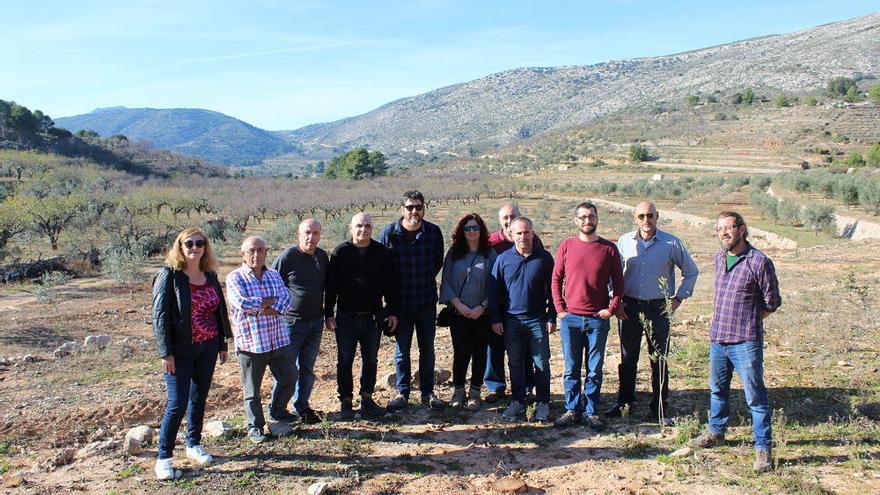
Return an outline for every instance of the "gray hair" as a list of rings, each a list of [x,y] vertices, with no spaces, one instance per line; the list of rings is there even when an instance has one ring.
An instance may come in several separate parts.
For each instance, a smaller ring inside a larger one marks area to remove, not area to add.
[[[523,216],[518,216],[509,223],[511,227],[518,222],[523,222],[528,224],[530,230],[534,232],[534,228],[532,220],[527,217]]]
[[[252,245],[258,242],[262,243],[264,246],[268,246],[267,242],[263,237],[255,235],[251,235],[244,238],[241,245],[241,252],[243,252],[247,249],[245,249],[248,245]]]

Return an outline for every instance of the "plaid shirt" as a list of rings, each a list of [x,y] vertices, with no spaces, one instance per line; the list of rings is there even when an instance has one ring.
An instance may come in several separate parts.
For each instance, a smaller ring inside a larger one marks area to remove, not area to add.
[[[241,267],[229,273],[226,279],[228,308],[237,350],[254,353],[266,353],[290,344],[290,334],[284,322],[283,315],[288,309],[291,303],[290,294],[278,272],[264,267],[262,276],[259,281],[250,267],[243,263]],[[259,314],[262,300],[267,297],[276,297],[276,302],[270,306],[280,313],[276,315]]]
[[[436,278],[443,264],[444,254],[444,241],[440,228],[435,224],[422,220],[420,230],[413,242],[408,242],[402,230],[401,219],[386,226],[380,234],[380,242],[391,250],[393,263],[397,280],[396,295],[397,308],[404,310],[416,310],[435,305],[438,300]]]
[[[761,341],[764,333],[762,312],[774,312],[781,304],[781,298],[774,266],[771,260],[761,251],[746,243],[746,247],[733,267],[728,272],[726,262],[726,251],[722,249],[715,255],[715,283],[714,312],[710,332],[710,341],[714,343],[734,344],[749,341]]]

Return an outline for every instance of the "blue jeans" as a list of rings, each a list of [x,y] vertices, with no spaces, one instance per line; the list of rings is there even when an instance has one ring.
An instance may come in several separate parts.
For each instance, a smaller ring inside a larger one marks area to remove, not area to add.
[[[381,332],[374,316],[358,317],[339,311],[336,318],[337,326],[335,331],[337,346],[337,388],[339,400],[351,400],[353,396],[353,367],[358,344],[360,344],[362,366],[360,380],[360,395],[370,395],[374,392],[377,375],[378,353],[381,336]]]
[[[294,409],[301,414],[309,409],[309,399],[314,386],[315,380],[314,368],[319,351],[321,339],[323,331],[324,319],[321,317],[312,319],[293,319],[286,322],[291,338],[291,353],[296,365],[294,369],[294,380],[296,384],[293,400]]]
[[[729,422],[730,416],[730,387],[733,370],[737,372],[743,387],[746,401],[751,411],[755,449],[768,451],[771,447],[771,426],[772,410],[769,404],[767,391],[763,379],[763,341],[748,341],[740,343],[732,344],[710,343],[710,412],[708,430],[716,434],[723,434]]]
[[[484,382],[489,392],[504,394],[506,387],[505,359],[506,349],[503,336],[499,336],[490,330],[488,340],[487,361],[486,370],[484,376]],[[525,374],[525,382],[527,391],[533,391],[535,384],[535,370],[531,360],[528,355],[524,355],[523,367]]]
[[[187,446],[200,445],[205,406],[219,351],[219,337],[194,345],[194,354],[189,357],[175,357],[175,374],[164,373],[167,390],[167,404],[160,428],[158,451],[158,459],[166,459],[172,457],[176,437],[185,414],[187,415]]]
[[[525,370],[528,366],[522,364],[526,361],[535,368],[536,402],[550,403],[549,337],[546,327],[547,319],[543,317],[522,317],[506,315],[504,323],[504,329],[503,338],[509,357],[508,361],[511,379],[511,395],[514,400],[524,403],[526,395]]]
[[[597,415],[603,377],[603,368],[606,343],[610,325],[609,320],[591,316],[585,316],[568,313],[561,321],[561,340],[565,366],[563,382],[564,386],[565,406],[568,411],[582,412],[586,416]],[[586,377],[582,387],[581,374],[582,363],[586,365]]]
[[[436,311],[437,306],[433,305],[417,310],[401,310],[398,316],[398,327],[395,334],[396,341],[395,360],[397,379],[397,389],[402,396],[409,398],[412,377],[411,372],[411,349],[413,334],[416,335],[419,351],[419,367],[420,389],[422,396],[433,393],[434,383],[435,357]]]

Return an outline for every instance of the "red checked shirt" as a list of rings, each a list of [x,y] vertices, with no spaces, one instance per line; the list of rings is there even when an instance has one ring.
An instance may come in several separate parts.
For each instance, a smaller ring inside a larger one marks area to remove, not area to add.
[[[209,340],[217,337],[218,333],[217,327],[216,312],[219,306],[219,298],[213,286],[208,281],[203,285],[195,285],[190,283],[192,322],[192,343],[195,344]]]

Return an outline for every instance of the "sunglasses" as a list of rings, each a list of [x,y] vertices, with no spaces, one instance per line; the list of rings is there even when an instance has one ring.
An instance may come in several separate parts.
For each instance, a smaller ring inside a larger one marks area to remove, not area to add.
[[[645,218],[652,219],[655,217],[655,213],[650,212],[648,213],[641,213],[636,216],[640,220],[644,220]]]
[[[462,229],[465,232],[471,231],[476,232],[480,231],[481,229],[479,225],[473,225],[471,226],[463,226]]]
[[[203,248],[206,244],[204,240],[200,239],[194,241],[192,240],[186,240],[183,244],[186,248],[191,249],[194,247],[199,248]]]
[[[422,211],[424,207],[422,204],[408,204],[410,205],[405,205],[403,206],[406,210],[411,212],[411,211],[415,210],[416,211]]]

